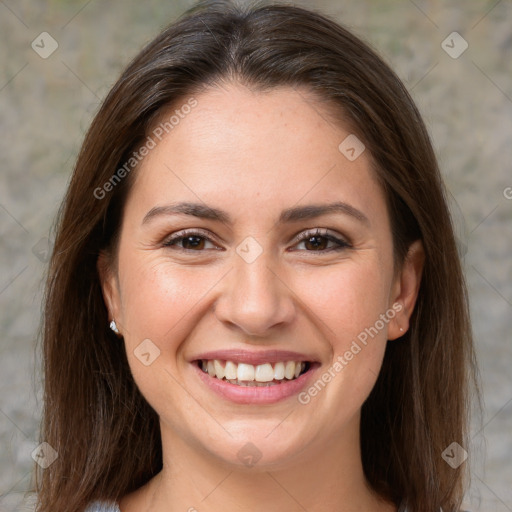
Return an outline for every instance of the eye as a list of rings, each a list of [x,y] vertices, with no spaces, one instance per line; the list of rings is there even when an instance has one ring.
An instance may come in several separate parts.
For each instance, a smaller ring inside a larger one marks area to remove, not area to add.
[[[313,231],[307,231],[297,236],[294,241],[298,243],[298,245],[304,243],[307,252],[325,252],[341,250],[351,247],[351,244],[331,234],[326,230],[317,229]],[[328,247],[329,243],[334,244],[334,247]]]
[[[318,229],[304,232],[297,236],[293,241],[295,245],[305,244],[306,252],[328,252],[341,250],[352,247],[350,243],[327,232],[329,231]],[[194,230],[188,231],[181,231],[166,240],[162,245],[165,247],[177,247],[178,250],[193,251],[201,252],[206,249],[219,248],[211,240],[208,235],[200,231]],[[207,244],[212,244],[210,248],[206,247]]]
[[[171,247],[178,246],[178,249],[196,251],[201,251],[206,248],[205,246],[208,242],[215,248],[209,237],[205,234],[196,230],[197,231],[183,231],[174,235],[162,244],[165,247]]]

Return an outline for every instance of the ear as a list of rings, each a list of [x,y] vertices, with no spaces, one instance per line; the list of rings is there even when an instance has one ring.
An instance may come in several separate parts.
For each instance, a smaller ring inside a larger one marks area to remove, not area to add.
[[[391,305],[396,304],[393,308],[397,313],[393,320],[389,322],[388,329],[388,339],[391,340],[401,337],[406,333],[409,327],[409,321],[415,306],[420,286],[425,257],[423,245],[420,239],[411,244],[409,248],[401,269],[394,282],[391,297]],[[399,309],[398,305],[402,306]],[[401,332],[400,328],[404,329]]]
[[[121,327],[123,322],[121,310],[119,283],[116,273],[112,266],[110,259],[106,253],[101,251],[97,261],[97,270],[99,275],[104,301],[108,311],[109,321],[115,320],[120,333],[122,333],[122,329]]]

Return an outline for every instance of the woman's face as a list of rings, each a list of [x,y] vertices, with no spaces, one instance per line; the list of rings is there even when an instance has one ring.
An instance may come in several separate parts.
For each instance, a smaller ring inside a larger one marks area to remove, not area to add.
[[[283,88],[257,94],[235,83],[195,95],[197,104],[159,141],[142,162],[124,211],[116,270],[102,276],[105,299],[124,339],[131,371],[143,395],[160,416],[163,443],[177,443],[227,464],[282,467],[332,448],[338,442],[358,443],[359,412],[379,373],[387,341],[405,333],[419,283],[419,256],[411,257],[394,276],[392,239],[385,197],[370,170],[369,154],[348,131],[329,122],[324,109],[305,91]]]

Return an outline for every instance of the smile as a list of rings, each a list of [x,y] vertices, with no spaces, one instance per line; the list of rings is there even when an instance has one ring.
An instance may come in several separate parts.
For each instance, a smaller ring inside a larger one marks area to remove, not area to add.
[[[190,360],[191,367],[207,390],[223,400],[236,404],[249,405],[271,404],[295,397],[309,385],[321,365],[317,358],[312,354],[301,353],[282,350],[249,351],[242,349],[232,349],[230,350],[216,350],[198,354]]]
[[[261,364],[255,365],[244,363],[237,363],[227,360],[225,361],[216,359],[208,360],[203,359],[197,362],[200,368],[211,377],[220,380],[239,386],[256,387],[266,387],[278,385],[288,381],[295,380],[309,369],[310,363],[302,361],[283,361],[272,363],[269,362]]]

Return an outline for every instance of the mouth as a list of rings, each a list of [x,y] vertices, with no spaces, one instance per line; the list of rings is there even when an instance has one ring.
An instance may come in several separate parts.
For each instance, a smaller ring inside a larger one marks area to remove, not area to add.
[[[281,361],[273,363],[268,362],[261,364],[255,365],[244,363],[237,363],[231,360],[207,359],[196,360],[196,363],[200,369],[211,377],[237,386],[254,387],[267,387],[281,385],[286,382],[295,380],[310,370],[312,364],[307,361]]]
[[[320,362],[309,356],[288,351],[269,351],[251,352],[243,350],[224,350],[205,353],[198,356],[190,362],[200,380],[207,389],[223,399],[238,404],[270,404],[296,396],[311,382],[317,369],[321,366]]]

